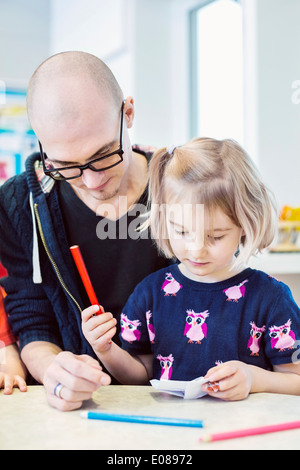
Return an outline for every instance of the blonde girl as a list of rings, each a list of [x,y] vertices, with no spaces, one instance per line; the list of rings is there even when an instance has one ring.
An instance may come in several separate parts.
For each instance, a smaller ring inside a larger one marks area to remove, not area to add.
[[[240,400],[255,392],[269,392],[300,394],[300,368],[297,350],[300,333],[300,312],[287,286],[265,273],[246,267],[250,257],[271,245],[276,232],[277,218],[276,207],[272,196],[263,183],[255,167],[243,149],[234,141],[197,138],[180,147],[159,150],[152,157],[149,172],[149,191],[150,213],[148,223],[159,250],[174,263],[151,275],[138,285],[130,297],[121,316],[121,330],[122,350],[111,340],[116,332],[115,322],[110,311],[96,317],[97,305],[83,311],[83,332],[104,365],[123,384],[146,384],[151,378],[173,380],[191,380],[204,375],[210,382],[202,387],[208,394],[226,400]]]

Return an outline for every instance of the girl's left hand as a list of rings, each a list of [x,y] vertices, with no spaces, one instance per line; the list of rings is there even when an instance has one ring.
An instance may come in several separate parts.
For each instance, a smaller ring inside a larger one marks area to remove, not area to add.
[[[13,394],[12,393],[14,387],[18,387],[22,393],[27,391],[27,386],[25,380],[21,376],[7,373],[0,372],[0,389],[3,388],[4,390],[4,394],[7,395]]]
[[[206,392],[208,395],[228,401],[242,400],[248,397],[252,384],[252,377],[251,368],[245,363],[238,361],[228,361],[210,369],[204,377],[210,381],[202,386],[202,390]]]

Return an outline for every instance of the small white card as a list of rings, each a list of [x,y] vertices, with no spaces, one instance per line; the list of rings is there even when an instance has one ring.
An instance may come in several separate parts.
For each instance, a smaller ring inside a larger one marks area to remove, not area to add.
[[[160,379],[162,380],[152,379],[150,382],[153,387],[159,391],[174,395],[179,396],[185,399],[195,399],[200,398],[207,394],[201,390],[202,385],[209,381],[203,377],[199,377],[191,381],[186,381],[168,380]]]

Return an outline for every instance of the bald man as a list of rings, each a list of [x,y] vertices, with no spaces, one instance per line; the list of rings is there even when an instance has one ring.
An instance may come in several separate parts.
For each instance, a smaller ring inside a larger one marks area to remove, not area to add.
[[[89,305],[89,300],[70,254],[69,246],[79,245],[98,299],[106,311],[112,312],[118,326],[121,310],[137,283],[150,273],[167,265],[170,262],[159,256],[148,232],[136,232],[140,215],[147,202],[147,169],[151,153],[131,145],[128,132],[134,121],[134,102],[132,97],[125,98],[112,72],[98,57],[82,52],[65,52],[51,57],[40,65],[30,80],[27,95],[28,117],[39,142],[39,152],[28,157],[25,172],[5,183],[0,189],[0,259],[10,275],[0,281],[6,292],[6,309],[14,333],[19,339],[21,356],[32,377],[39,383],[44,384],[49,404],[61,410],[71,410],[79,408],[99,386],[109,384],[111,379],[97,362],[95,354],[83,335],[81,325],[81,311]]]

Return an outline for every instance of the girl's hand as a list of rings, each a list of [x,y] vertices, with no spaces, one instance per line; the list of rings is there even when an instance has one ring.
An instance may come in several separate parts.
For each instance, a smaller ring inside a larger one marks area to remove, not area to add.
[[[21,376],[2,372],[0,372],[0,389],[3,388],[4,390],[4,394],[7,395],[13,394],[12,393],[14,387],[18,387],[22,393],[27,391],[27,386],[25,381]]]
[[[109,350],[111,346],[111,340],[116,333],[116,325],[117,321],[110,312],[104,312],[99,315],[99,311],[104,309],[100,306],[96,305],[89,307],[82,311],[82,330],[85,337],[92,347],[96,354],[100,354]]]
[[[210,369],[204,377],[210,381],[202,386],[202,388],[208,395],[228,401],[242,400],[248,397],[252,384],[252,377],[251,368],[245,363],[238,361],[228,361]]]

